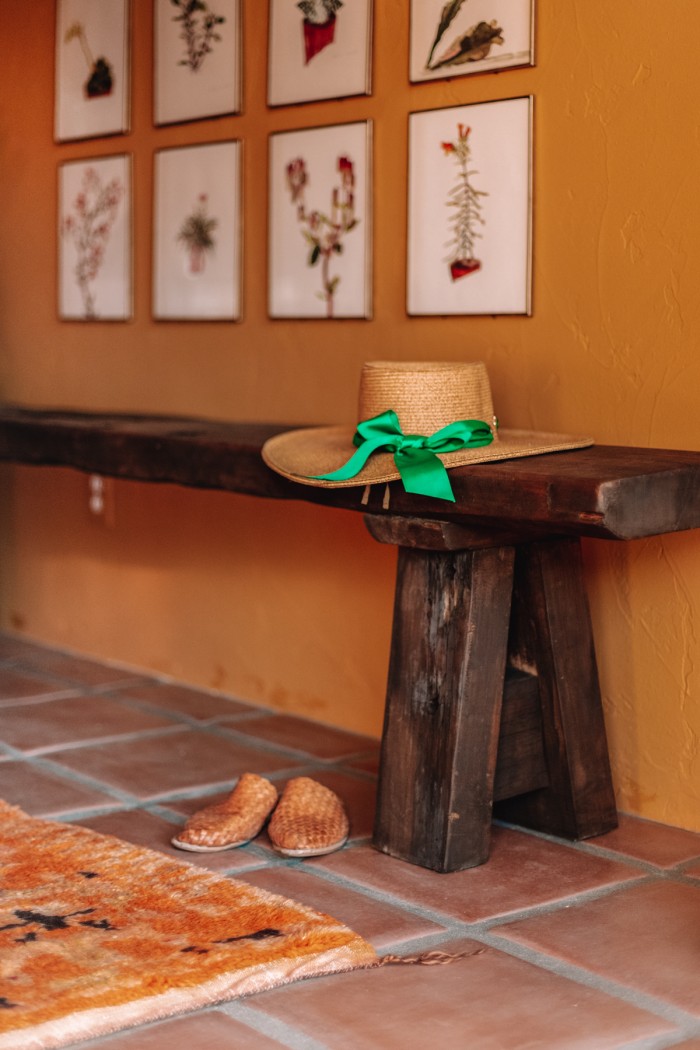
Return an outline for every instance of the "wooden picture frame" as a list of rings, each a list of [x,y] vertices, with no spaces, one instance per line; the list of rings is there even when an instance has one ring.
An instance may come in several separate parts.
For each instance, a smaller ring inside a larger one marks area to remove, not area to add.
[[[98,158],[69,161],[59,165],[58,216],[58,313],[61,320],[102,321],[126,321],[132,316],[132,227],[131,204],[131,156],[123,154]]]
[[[371,314],[371,122],[363,121],[271,134],[269,155],[269,315],[274,318],[369,318]]]
[[[124,133],[129,130],[130,92],[129,0],[100,0],[99,4],[85,0],[57,0],[56,16],[55,67],[55,100],[54,133],[56,141],[69,141]]]
[[[162,125],[238,113],[241,109],[242,56],[241,35],[241,0],[203,0],[195,11],[186,0],[154,0],[154,125]]]
[[[410,51],[409,78],[412,83],[534,65],[535,0],[452,0],[451,4],[440,0],[411,0],[410,19]]]
[[[529,314],[531,309],[532,168],[532,97],[525,97],[412,113],[409,117],[407,312],[411,315],[484,314]]]
[[[241,315],[241,266],[242,238],[241,207],[241,144],[237,139],[219,142],[158,150],[154,158],[153,315],[156,320],[239,320]]]
[[[368,94],[371,90],[372,0],[270,0],[269,9],[268,82],[268,105],[275,106]]]

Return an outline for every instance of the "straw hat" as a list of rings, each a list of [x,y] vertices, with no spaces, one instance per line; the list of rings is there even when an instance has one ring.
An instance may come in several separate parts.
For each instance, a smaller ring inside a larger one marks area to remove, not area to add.
[[[454,499],[444,468],[527,456],[584,447],[594,443],[589,437],[500,428],[494,410],[487,371],[483,362],[397,362],[375,361],[363,365],[360,383],[357,433],[351,426],[316,427],[281,433],[266,442],[261,453],[266,464],[278,473],[301,484],[324,487],[363,486],[403,479],[407,491]],[[412,458],[422,461],[422,466],[435,467],[445,480],[447,492],[430,491],[407,480],[406,462]],[[372,445],[364,464],[355,469]],[[475,425],[455,427],[451,424],[465,422]],[[433,439],[427,442],[415,440],[417,436]],[[346,466],[354,454],[356,459],[352,467]],[[398,431],[392,422],[397,417]]]

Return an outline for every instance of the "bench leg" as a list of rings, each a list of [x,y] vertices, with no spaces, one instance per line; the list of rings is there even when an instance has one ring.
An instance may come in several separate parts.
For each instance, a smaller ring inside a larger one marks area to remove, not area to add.
[[[388,854],[437,871],[455,871],[483,863],[488,857],[495,773],[512,591],[514,550],[510,547],[460,551],[433,551],[400,547],[386,710],[382,746],[374,845]]]
[[[553,539],[517,547],[509,662],[538,676],[543,718],[545,755],[550,786],[497,804],[497,815],[512,822],[571,839],[580,839],[599,835],[618,826],[588,604],[583,581],[579,540],[575,539]]]

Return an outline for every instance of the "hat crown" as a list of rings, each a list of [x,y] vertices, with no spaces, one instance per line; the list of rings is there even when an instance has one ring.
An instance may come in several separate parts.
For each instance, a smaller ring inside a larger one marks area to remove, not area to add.
[[[493,404],[487,370],[483,362],[437,362],[415,363],[376,361],[365,363],[362,370],[359,395],[359,421],[370,419],[390,409],[397,414],[403,433],[428,435],[458,420],[477,419],[491,425],[494,415]]]

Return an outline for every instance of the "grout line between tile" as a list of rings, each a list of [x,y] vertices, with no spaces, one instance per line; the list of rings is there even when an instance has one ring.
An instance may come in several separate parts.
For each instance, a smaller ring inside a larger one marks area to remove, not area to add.
[[[265,995],[264,991],[256,996],[256,1005],[252,1007],[242,1000],[235,1000],[230,1003],[222,1004],[219,1008],[230,1017],[243,1023],[260,1034],[276,1040],[289,1050],[333,1050],[324,1044],[280,1020],[264,1012],[264,1007],[257,1006],[257,1001]]]
[[[487,945],[539,968],[626,1002],[631,1005],[644,1010],[678,1026],[691,1026],[697,1024],[698,1019],[681,1008],[642,991],[623,984],[610,978],[595,974],[581,966],[550,956],[544,952],[506,939],[485,931],[476,938]]]

